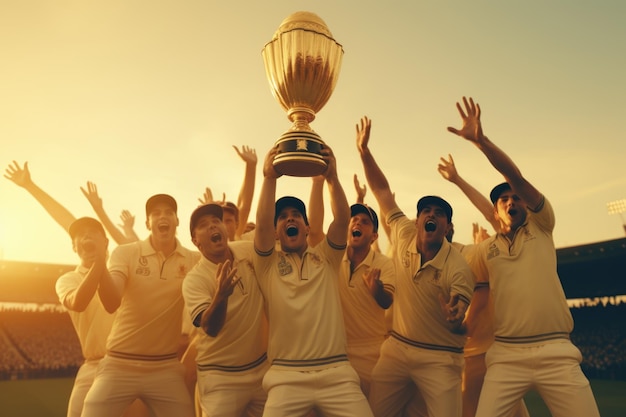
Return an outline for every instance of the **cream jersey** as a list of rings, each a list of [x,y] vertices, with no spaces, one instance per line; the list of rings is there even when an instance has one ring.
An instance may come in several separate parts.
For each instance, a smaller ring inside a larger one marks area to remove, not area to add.
[[[471,335],[467,334],[467,339],[464,348],[464,357],[476,356],[485,353],[493,342],[494,338],[493,311],[493,303],[490,296],[488,307],[483,310],[480,314],[474,318],[473,331]],[[453,247],[460,251],[469,264],[476,252],[477,245],[473,244],[468,245],[464,245],[457,242],[452,242]],[[466,314],[466,317],[472,307],[471,302]]]
[[[472,267],[479,282],[488,281],[494,304],[495,328],[495,340],[500,342],[520,344],[544,343],[549,340],[568,339],[573,327],[573,321],[557,271],[556,251],[552,235],[555,223],[554,211],[546,198],[535,212],[529,211],[526,223],[516,230],[512,241],[502,234],[498,234],[482,242],[477,249],[478,253],[472,262]]]
[[[388,333],[387,325],[385,317],[385,309],[379,306],[363,279],[363,275],[376,268],[381,270],[380,279],[386,291],[394,295],[395,290],[395,268],[391,259],[382,254],[370,249],[368,254],[361,264],[357,265],[351,273],[351,263],[346,253],[343,257],[339,273],[338,286],[342,307],[348,346],[364,344],[375,342],[383,342]]]
[[[82,354],[86,360],[97,360],[102,358],[106,352],[106,341],[113,323],[114,315],[108,313],[105,309],[96,292],[84,311],[80,312],[71,310],[67,304],[67,298],[69,294],[76,290],[85,277],[89,269],[79,265],[76,269],[61,276],[56,282],[55,286],[57,295],[61,304],[67,309],[81,346]]]
[[[439,299],[440,295],[447,299],[452,293],[458,294],[460,299],[469,304],[473,293],[473,278],[471,270],[462,255],[445,238],[437,255],[431,260],[421,265],[421,257],[416,248],[417,232],[414,221],[409,219],[400,209],[396,208],[388,213],[387,219],[391,229],[391,238],[394,242],[394,259],[396,270],[396,294],[394,302],[393,319],[391,336],[403,342],[422,349],[440,350],[461,353],[465,342],[465,336],[453,332],[453,326],[446,321]]]
[[[124,290],[120,306],[117,312],[107,344],[107,350],[109,355],[121,358],[140,360],[160,360],[176,358],[181,338],[184,303],[182,295],[182,283],[187,273],[199,260],[199,253],[183,248],[177,240],[175,252],[165,258],[161,252],[156,252],[148,239],[119,246],[112,251],[109,266],[112,279],[124,282]]]
[[[301,259],[298,254],[284,252],[273,248],[268,252],[262,253],[257,251],[253,261],[261,290],[265,298],[269,324],[269,339],[268,356],[273,367],[291,370],[312,370],[328,368],[338,363],[347,361],[345,332],[340,301],[337,286],[338,272],[345,246],[336,246],[326,239],[314,247],[308,247]]]
[[[232,266],[237,269],[236,276],[241,278],[228,299],[226,317],[223,327],[216,337],[209,336],[202,329],[198,330],[196,361],[200,370],[243,371],[254,367],[266,361],[267,341],[267,323],[264,311],[264,300],[258,285],[252,262],[254,252],[253,242],[247,241],[229,242],[229,246],[234,258]],[[193,269],[188,273],[183,283],[183,294],[187,310],[191,317],[186,319],[199,328],[202,313],[210,307],[217,289],[217,276],[218,265],[203,256]]]

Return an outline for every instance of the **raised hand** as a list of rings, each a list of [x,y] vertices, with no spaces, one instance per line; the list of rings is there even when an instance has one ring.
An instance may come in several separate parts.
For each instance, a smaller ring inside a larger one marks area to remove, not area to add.
[[[367,116],[361,117],[360,124],[356,124],[356,130],[357,148],[361,153],[368,148],[371,126],[371,120]]]
[[[458,180],[459,176],[455,166],[454,161],[451,155],[449,153],[448,157],[449,159],[447,160],[443,157],[440,158],[440,162],[438,165],[438,171],[444,179],[454,183]]]
[[[447,130],[472,142],[478,142],[484,139],[481,122],[480,120],[481,112],[480,106],[470,97],[469,100],[465,97],[463,97],[463,101],[465,110],[461,107],[460,103],[456,102],[456,106],[462,119],[462,128],[459,130],[453,127],[448,127]]]
[[[103,207],[103,203],[101,198],[99,197],[96,184],[89,181],[87,183],[87,189],[80,187],[80,189],[91,205],[94,209]]]
[[[235,146],[233,144],[233,147],[239,156],[244,162],[248,163],[252,163],[256,164],[257,162],[257,155],[255,149],[252,148],[247,146],[242,146],[241,151]]]
[[[354,174],[353,180],[357,196],[356,202],[360,204],[363,204],[367,189],[366,184],[365,184],[361,187],[358,179],[357,174]]]
[[[205,190],[202,197],[197,199],[201,204],[202,205],[210,204],[211,203],[224,204],[226,201],[225,193],[223,193],[222,200],[221,202],[215,200],[213,196],[213,194],[210,188],[205,186]]]
[[[223,263],[218,264],[217,269],[216,277],[217,281],[217,293],[215,297],[217,300],[221,297],[227,297],[231,295],[240,278],[236,276],[237,268],[231,268],[231,260],[227,260]]]
[[[274,159],[278,152],[278,146],[273,146],[268,152],[264,160],[263,169],[262,167],[263,176],[267,178],[274,178],[276,179],[282,176],[282,174],[278,173],[275,168],[273,164]]]
[[[489,233],[481,226],[480,227],[478,223],[473,223],[473,236],[474,244],[477,244],[490,237]]]
[[[24,188],[33,183],[30,174],[28,166],[28,162],[25,162],[23,167],[20,167],[18,163],[14,160],[8,167],[5,171],[4,177],[10,180],[19,186]]]

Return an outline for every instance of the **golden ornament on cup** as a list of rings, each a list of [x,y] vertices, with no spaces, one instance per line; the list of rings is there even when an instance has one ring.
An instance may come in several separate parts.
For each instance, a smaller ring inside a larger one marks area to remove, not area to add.
[[[267,76],[273,95],[287,113],[287,117],[293,122],[293,126],[277,140],[278,153],[272,163],[279,174],[301,177],[317,176],[325,171],[326,163],[319,152],[325,144],[320,137],[309,125],[329,99],[336,85],[343,56],[343,47],[334,40],[330,31],[322,19],[312,12],[301,11],[292,14],[284,19],[270,42],[266,44],[262,52]]]

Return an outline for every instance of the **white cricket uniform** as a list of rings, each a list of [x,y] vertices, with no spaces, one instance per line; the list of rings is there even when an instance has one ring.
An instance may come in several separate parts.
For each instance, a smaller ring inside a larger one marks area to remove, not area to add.
[[[267,322],[264,310],[264,300],[260,290],[252,264],[254,250],[252,241],[229,242],[229,247],[234,257],[232,267],[238,269],[236,274],[240,279],[232,293],[228,298],[226,317],[223,327],[215,337],[209,336],[200,328],[196,340],[197,354],[198,386],[202,408],[205,414],[212,417],[239,417],[245,413],[249,416],[261,416],[267,396],[261,385],[263,377],[269,366],[267,359]],[[199,327],[202,313],[210,307],[218,285],[216,278],[218,265],[203,257],[187,275],[183,284],[183,293],[188,313],[188,321]]]
[[[338,269],[346,246],[337,247],[326,239],[312,248],[308,246],[302,258],[295,254],[273,249],[265,253],[258,252],[254,259],[254,264],[261,290],[265,298],[269,324],[269,337],[268,356],[272,366],[263,379],[263,386],[268,394],[264,416],[279,417],[304,416],[315,407],[324,415],[329,417],[350,416],[372,416],[366,399],[360,388],[358,376],[348,361],[346,350],[346,338],[337,284]]]
[[[108,417],[121,415],[123,410],[136,398],[141,398],[157,417],[193,417],[194,411],[190,395],[185,385],[183,366],[177,358],[181,338],[184,302],[181,288],[184,277],[199,259],[199,253],[183,248],[177,240],[175,251],[168,257],[154,250],[149,239],[119,246],[113,250],[109,264],[112,279],[124,281],[124,291],[120,307],[117,312],[107,344],[107,353],[100,363],[94,383],[86,398],[83,413],[83,417]]]
[[[457,417],[461,415],[461,381],[465,336],[452,332],[452,326],[446,320],[441,308],[439,296],[449,297],[452,292],[458,294],[460,299],[469,304],[473,293],[473,278],[471,270],[462,255],[445,240],[436,256],[422,265],[421,257],[416,248],[416,234],[415,222],[407,218],[401,210],[396,209],[389,212],[387,216],[395,251],[394,259],[396,270],[396,293],[394,301],[392,334],[382,345],[380,358],[373,371],[370,395],[370,403],[376,417],[397,415],[410,400],[407,394],[407,387],[414,383],[422,396],[430,415],[446,417]],[[414,393],[410,389],[409,396]]]
[[[66,307],[80,344],[82,353],[85,360],[77,372],[68,405],[67,417],[80,417],[85,397],[93,382],[98,364],[106,352],[106,343],[113,321],[114,315],[107,313],[96,292],[84,311],[80,312],[71,310],[67,304],[67,297],[71,292],[75,291],[83,280],[89,269],[79,265],[74,271],[66,273],[58,279],[55,286],[57,295],[61,304]]]
[[[359,376],[362,390],[368,397],[371,378],[371,373],[379,357],[380,348],[388,333],[385,309],[379,306],[363,279],[363,275],[375,268],[381,270],[380,279],[386,292],[394,294],[395,290],[395,268],[391,259],[382,254],[370,249],[364,260],[351,271],[351,262],[346,253],[343,257],[339,273],[338,285],[347,337],[347,351],[350,362]]]
[[[570,416],[591,417],[600,415],[588,381],[580,369],[581,353],[570,341],[569,336],[573,328],[573,320],[557,272],[556,251],[552,235],[555,223],[554,211],[545,197],[536,212],[529,212],[526,223],[517,229],[512,241],[500,233],[478,244],[477,256],[473,258],[472,267],[479,282],[489,282],[490,293],[494,304],[494,327],[495,341],[487,352],[485,360],[487,369],[476,416],[503,417],[508,416],[531,386],[537,389],[555,417]]]

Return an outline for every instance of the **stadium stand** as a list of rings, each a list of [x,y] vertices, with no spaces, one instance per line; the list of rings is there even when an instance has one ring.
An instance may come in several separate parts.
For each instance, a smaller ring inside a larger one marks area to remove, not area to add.
[[[53,286],[60,275],[75,268],[71,265],[53,265],[0,260],[0,379],[16,379],[46,377],[74,376],[83,360],[79,344],[68,315],[59,304]],[[575,324],[572,340],[580,349],[583,354],[582,368],[589,378],[626,380],[626,301],[626,245],[626,238],[556,250],[559,273],[567,298],[576,301],[571,309]]]

